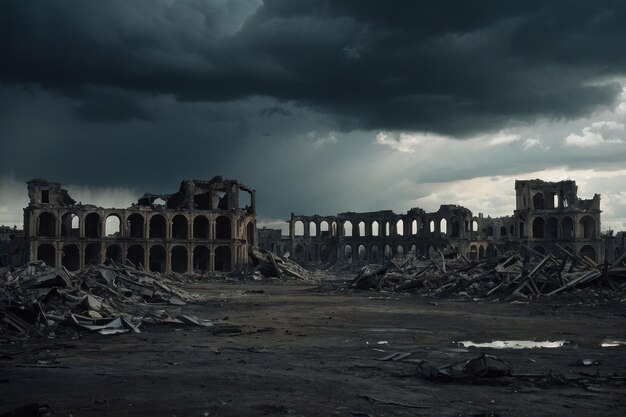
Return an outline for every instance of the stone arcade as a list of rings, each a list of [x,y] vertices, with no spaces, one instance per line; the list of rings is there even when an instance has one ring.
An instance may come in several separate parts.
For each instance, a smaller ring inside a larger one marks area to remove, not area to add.
[[[280,256],[289,251],[297,261],[312,262],[332,262],[337,259],[350,262],[354,260],[375,263],[383,262],[391,257],[411,253],[430,257],[437,256],[437,250],[445,248],[464,255],[472,260],[492,258],[507,250],[519,250],[521,245],[526,245],[542,253],[559,251],[558,245],[571,252],[599,261],[604,261],[604,245],[600,232],[600,196],[596,194],[588,200],[578,198],[576,181],[545,182],[540,180],[519,180],[515,182],[516,198],[516,209],[512,216],[495,218],[485,217],[480,213],[475,217],[469,209],[455,205],[442,205],[437,212],[427,213],[419,208],[414,208],[401,215],[389,210],[363,213],[347,212],[332,216],[308,216],[292,214],[289,223],[289,237],[282,237],[270,229],[260,230],[260,245]],[[623,252],[624,247],[618,244],[607,256],[611,260]]]
[[[245,265],[248,260],[248,246],[256,244],[255,190],[236,181],[215,177],[209,181],[183,180],[178,192],[166,195],[146,194],[130,207],[124,209],[100,207],[76,203],[58,183],[35,179],[28,182],[29,204],[24,210],[24,219],[27,260],[44,260],[48,265],[65,267],[71,271],[78,270],[91,263],[101,263],[107,258],[121,263],[126,260],[156,272],[198,272],[231,271]]]

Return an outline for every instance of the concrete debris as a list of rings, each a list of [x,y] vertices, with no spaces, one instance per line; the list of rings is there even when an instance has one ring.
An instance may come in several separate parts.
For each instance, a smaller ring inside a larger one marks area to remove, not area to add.
[[[239,275],[257,277],[257,279],[268,278],[274,278],[288,280],[295,280],[305,282],[315,282],[319,281],[315,274],[309,271],[290,258],[282,257],[277,256],[266,250],[252,247],[249,252],[250,261],[253,271],[250,273],[243,271],[238,272]]]
[[[449,260],[445,256],[428,260],[410,255],[401,260],[392,259],[387,266],[372,264],[363,266],[358,274],[350,284],[344,284],[339,290],[346,291],[353,289],[411,293],[432,297],[461,297],[476,301],[487,300],[507,300],[519,298],[525,299],[554,296],[564,292],[591,291],[604,298],[619,298],[626,288],[626,266],[624,257],[611,264],[607,263],[600,265],[587,258],[577,257],[564,249],[561,257],[550,254],[545,255],[523,245],[522,251],[517,253],[511,252],[495,260],[471,261],[461,255]]]
[[[172,323],[208,327],[215,323],[187,315],[180,315],[173,319],[164,310],[150,311],[150,306],[157,305],[181,306],[186,304],[191,295],[181,289],[177,281],[163,275],[113,263],[106,265],[92,266],[74,273],[62,268],[49,267],[40,260],[16,269],[0,269],[0,327],[4,332],[20,337],[54,337],[60,334],[76,331],[88,331],[107,335],[130,332],[139,333],[141,324],[163,324]]]
[[[425,361],[419,361],[416,365],[420,374],[427,379],[440,380],[468,379],[474,377],[497,377],[510,376],[512,371],[512,367],[504,361],[494,356],[483,354],[473,359],[471,359],[462,364],[457,363],[452,365],[439,366],[435,366]]]
[[[603,385],[620,388],[626,384],[626,377],[614,373],[603,375],[598,372],[592,374],[581,372],[574,376],[559,373],[551,369],[547,372],[523,373],[514,372],[510,364],[494,356],[484,354],[461,363],[455,363],[443,365],[432,364],[425,360],[416,361],[418,375],[428,380],[440,382],[494,385],[498,384],[507,385],[516,382],[523,382],[532,385],[540,385],[544,386],[555,385],[566,385],[588,389]]]

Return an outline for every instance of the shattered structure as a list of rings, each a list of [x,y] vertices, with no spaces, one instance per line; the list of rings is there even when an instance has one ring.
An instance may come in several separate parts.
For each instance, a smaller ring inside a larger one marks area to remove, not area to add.
[[[518,251],[521,245],[525,245],[540,253],[559,251],[559,246],[570,252],[601,262],[604,257],[603,243],[600,233],[600,197],[597,193],[591,200],[578,199],[576,181],[545,182],[538,180],[516,180],[516,209],[512,215],[498,218],[485,217],[480,213],[476,216],[467,208],[456,205],[441,205],[437,212],[428,213],[419,208],[413,208],[403,214],[397,214],[390,210],[363,213],[347,212],[332,216],[308,216],[292,214],[289,223],[289,237],[281,237],[269,229],[260,236],[260,246],[282,256],[288,250],[296,260],[307,262],[361,261],[371,263],[379,263],[396,256],[403,256],[409,253],[430,258],[441,256],[438,251],[445,249],[449,252],[466,256],[470,260],[490,259],[510,250]],[[624,245],[618,245],[608,258],[617,258],[624,250]]]
[[[23,256],[24,234],[23,230],[18,230],[16,226],[11,227],[2,225],[0,228],[0,267],[7,266],[17,266],[22,265],[24,261]]]
[[[28,182],[29,204],[24,210],[24,221],[27,257],[29,261],[42,260],[49,266],[63,266],[73,272],[91,264],[98,264],[108,259],[120,263],[127,261],[155,272],[198,272],[231,271],[247,263],[249,246],[256,244],[255,190],[236,181],[217,176],[209,181],[191,180],[182,181],[178,192],[166,195],[144,194],[137,203],[125,209],[97,207],[93,205],[77,204],[58,183],[36,178]]]

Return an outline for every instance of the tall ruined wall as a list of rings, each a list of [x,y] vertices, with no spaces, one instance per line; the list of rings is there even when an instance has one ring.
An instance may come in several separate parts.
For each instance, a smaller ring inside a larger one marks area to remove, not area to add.
[[[179,192],[166,195],[144,194],[134,206],[124,209],[96,207],[92,205],[76,204],[59,184],[41,180],[33,180],[28,183],[30,203],[24,210],[25,232],[29,260],[40,259],[51,265],[61,265],[70,270],[77,270],[91,263],[99,263],[107,259],[119,262],[129,261],[154,271],[165,272],[199,272],[230,271],[244,265],[248,258],[248,246],[256,244],[255,190],[235,181],[215,177],[209,181],[190,180],[182,182]]]

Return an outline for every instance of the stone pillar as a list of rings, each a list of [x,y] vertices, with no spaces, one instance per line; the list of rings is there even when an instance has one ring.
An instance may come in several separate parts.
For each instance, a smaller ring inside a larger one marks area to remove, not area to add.
[[[55,224],[56,222],[55,229],[55,235],[56,239],[60,239],[61,235],[61,225],[62,225],[60,212],[58,209],[55,213]]]
[[[171,253],[172,245],[168,243],[164,245],[165,249],[165,260],[166,264],[165,271],[167,273],[172,272],[171,263]],[[166,230],[170,228],[166,227]],[[166,223],[169,224],[169,223],[170,222]]]
[[[58,242],[53,245],[55,248],[56,259],[55,260],[57,269],[58,268],[60,268],[62,264],[62,251],[61,246]]]
[[[85,224],[84,224],[86,216],[85,213],[86,212],[82,210],[78,213],[79,219],[79,237],[81,238],[85,238]]]
[[[189,273],[193,273],[194,271],[193,258],[194,245],[192,244],[188,244],[188,258],[187,262],[188,266],[187,272]]]

